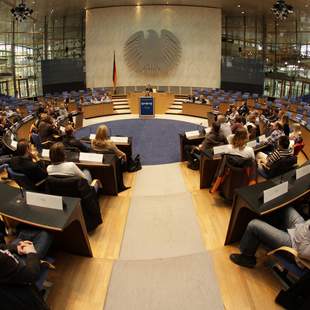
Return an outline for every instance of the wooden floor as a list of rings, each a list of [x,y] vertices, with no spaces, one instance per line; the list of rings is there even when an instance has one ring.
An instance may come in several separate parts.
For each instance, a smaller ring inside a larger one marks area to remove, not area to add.
[[[94,254],[94,258],[86,258],[70,255],[62,252],[56,254],[56,264],[57,270],[51,273],[51,280],[55,283],[49,295],[48,302],[54,310],[60,309],[79,310],[89,309],[96,310],[103,309],[105,298],[114,261],[119,257],[120,248],[130,203],[132,188],[115,197],[103,197],[100,202],[103,213],[104,223],[90,236],[91,244]],[[199,190],[199,172],[188,169],[185,163],[180,163],[186,185],[193,196],[194,204],[205,246],[213,258],[224,304],[226,310],[241,309],[281,309],[273,302],[281,287],[278,281],[264,264],[264,253],[260,253],[258,266],[254,270],[239,267],[231,263],[229,259],[229,253],[238,252],[238,245],[228,246],[223,246],[231,211],[230,205],[224,202],[222,198],[216,194],[212,195],[206,190]],[[125,184],[133,187],[135,182],[135,173],[125,175]]]

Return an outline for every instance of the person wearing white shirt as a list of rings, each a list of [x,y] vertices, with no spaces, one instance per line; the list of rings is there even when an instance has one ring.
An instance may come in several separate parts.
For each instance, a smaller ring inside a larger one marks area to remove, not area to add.
[[[246,129],[242,127],[236,130],[234,136],[232,137],[231,144],[227,146],[226,154],[241,156],[241,157],[255,160],[255,156],[253,148],[251,147],[245,146],[248,141],[248,133]]]
[[[232,134],[231,127],[230,123],[226,122],[226,120],[224,116],[223,115],[219,115],[217,121],[218,119],[218,121],[221,125],[221,131],[226,138]]]
[[[48,175],[67,176],[78,176],[87,180],[89,184],[92,182],[92,178],[89,171],[87,170],[80,170],[75,163],[71,162],[65,162],[65,156],[64,147],[63,143],[58,142],[54,144],[53,144],[51,148],[50,149],[50,156],[51,164],[47,167],[47,171]]]

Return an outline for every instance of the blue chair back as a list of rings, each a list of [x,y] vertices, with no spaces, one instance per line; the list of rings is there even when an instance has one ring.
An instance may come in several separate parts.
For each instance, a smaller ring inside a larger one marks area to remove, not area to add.
[[[35,184],[24,174],[15,172],[12,168],[8,166],[7,169],[8,174],[9,178],[15,181],[20,187],[25,189],[26,190],[36,191],[37,190]]]

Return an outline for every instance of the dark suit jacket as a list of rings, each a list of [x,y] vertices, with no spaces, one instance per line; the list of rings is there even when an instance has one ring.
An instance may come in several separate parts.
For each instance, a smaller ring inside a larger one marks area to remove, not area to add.
[[[18,156],[14,157],[10,160],[9,165],[15,172],[25,174],[32,182],[37,183],[41,181],[47,177],[47,175],[46,171],[42,162],[33,162],[31,158],[27,156]]]
[[[58,133],[56,129],[49,123],[42,121],[39,124],[38,129],[38,133],[42,141],[48,140],[53,134],[57,134]]]
[[[35,287],[34,284],[40,277],[40,263],[39,256],[35,252],[24,256],[24,260],[22,262],[16,254],[16,246],[1,244],[0,247],[0,291],[1,309],[5,310],[16,309],[26,310],[30,309],[37,310],[46,310],[49,308],[45,303]]]
[[[85,145],[79,140],[72,136],[67,136],[67,135],[63,137],[63,143],[65,146],[66,147],[73,147],[77,148],[82,152],[89,152],[90,150],[90,148]]]

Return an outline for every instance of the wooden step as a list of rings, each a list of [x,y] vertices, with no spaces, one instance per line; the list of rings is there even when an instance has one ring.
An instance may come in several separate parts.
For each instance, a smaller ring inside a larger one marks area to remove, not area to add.
[[[123,109],[119,110],[114,110],[114,114],[131,114],[131,113],[130,109]]]
[[[168,109],[166,113],[167,114],[182,114],[182,110],[172,109]]]
[[[120,110],[129,109],[131,108],[127,105],[123,105],[125,106],[120,106],[114,107],[114,110]]]

